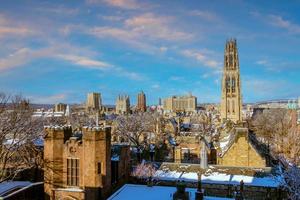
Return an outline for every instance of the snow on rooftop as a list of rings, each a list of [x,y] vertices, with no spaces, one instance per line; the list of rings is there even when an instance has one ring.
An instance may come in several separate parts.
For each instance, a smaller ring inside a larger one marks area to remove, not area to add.
[[[116,155],[114,155],[111,157],[111,161],[119,161],[120,160],[120,156]]]
[[[162,170],[157,170],[155,174],[155,177],[161,180],[178,180],[180,177],[182,173],[181,172],[171,171],[166,172]]]
[[[61,191],[74,192],[84,192],[84,190],[80,188],[75,187],[72,187],[68,188],[59,188],[55,190]]]
[[[163,200],[171,200],[173,199],[173,195],[176,190],[176,187],[158,186],[149,187],[145,185],[126,184],[116,192],[110,197],[109,196],[108,200],[141,200],[139,199],[148,200],[152,200],[156,199]],[[185,188],[188,193],[189,191],[190,199],[195,199],[195,195],[196,189],[194,188]],[[231,198],[209,197],[204,197],[204,200],[232,200]]]
[[[31,184],[31,182],[27,181],[7,181],[0,183],[0,196],[2,196],[10,192],[11,191],[18,189],[20,189],[27,186]]]
[[[242,179],[245,185],[247,185],[251,186],[272,187],[277,187],[280,185],[280,181],[274,177],[270,176],[262,177],[258,177],[242,175],[235,175],[223,173],[215,172],[214,172],[210,174],[204,174],[200,177],[203,183],[218,184],[231,184],[235,185],[239,184]],[[193,172],[186,173],[184,172],[169,171],[165,172],[159,169],[154,177],[160,180],[167,180],[172,181],[183,180],[189,182],[196,182],[198,181],[198,177],[197,173]]]
[[[230,136],[232,135],[229,134],[223,138],[220,142],[219,145],[220,143],[220,147],[223,151],[225,148],[228,144],[230,140]]]

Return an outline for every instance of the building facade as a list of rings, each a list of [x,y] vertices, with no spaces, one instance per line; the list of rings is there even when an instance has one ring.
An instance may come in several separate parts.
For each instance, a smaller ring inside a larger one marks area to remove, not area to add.
[[[145,112],[147,108],[146,105],[146,96],[143,91],[138,94],[137,105],[137,110],[143,112]]]
[[[54,111],[55,112],[66,112],[67,106],[67,104],[59,103],[57,104],[55,104]]]
[[[116,113],[121,114],[126,114],[130,113],[130,100],[128,95],[123,95],[125,96],[119,95],[116,101]]]
[[[101,94],[99,93],[88,93],[87,95],[86,108],[88,111],[93,110],[101,110],[102,103]]]
[[[218,165],[226,166],[241,167],[252,167],[263,168],[268,166],[270,159],[268,159],[266,154],[266,150],[263,151],[262,147],[259,146],[257,141],[249,135],[247,128],[235,128],[234,132],[231,136],[227,144],[223,148],[218,157],[217,162]]]
[[[184,96],[174,96],[166,98],[163,101],[163,107],[165,111],[172,112],[195,112],[196,110],[197,102],[197,98],[191,94]]]
[[[52,127],[46,127],[45,130],[47,133],[44,142],[44,156],[45,164],[44,183],[45,199],[72,199],[76,200],[95,199],[105,199],[110,194],[111,186],[111,131],[110,127],[106,127],[102,128],[98,127],[83,127],[83,134],[77,135],[72,134],[72,129],[68,126],[60,127],[54,126]]]
[[[242,113],[241,115],[242,107],[241,82],[240,77],[240,71],[237,44],[235,39],[230,39],[232,40],[227,41],[225,49],[224,62],[223,76],[222,81],[221,107],[221,120],[227,120],[225,119],[231,120],[235,123],[242,120]]]

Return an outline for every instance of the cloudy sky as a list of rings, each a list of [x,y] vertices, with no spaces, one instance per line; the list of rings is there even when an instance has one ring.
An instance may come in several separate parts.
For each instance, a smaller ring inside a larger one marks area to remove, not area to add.
[[[219,102],[225,40],[233,37],[237,39],[239,51],[243,98],[244,102],[254,102],[263,100],[296,97],[300,95],[300,1],[244,1],[240,0],[218,1],[195,1],[154,0],[150,1],[126,0],[67,0],[63,1],[1,0],[0,13],[0,91],[12,94],[21,94],[36,103],[52,103],[63,102],[72,103],[85,101],[86,93],[92,91],[101,92],[104,104],[114,104],[117,94],[130,94],[132,104],[136,102],[136,95],[141,89],[146,93],[149,105],[157,103],[159,97],[192,93],[198,97],[198,102]]]

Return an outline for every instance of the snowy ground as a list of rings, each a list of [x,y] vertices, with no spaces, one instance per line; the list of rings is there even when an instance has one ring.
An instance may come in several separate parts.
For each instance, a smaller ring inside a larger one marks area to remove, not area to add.
[[[109,196],[108,200],[141,200],[139,199],[146,200],[157,200],[155,199],[164,200],[171,200],[173,199],[173,195],[176,190],[176,188],[175,187],[157,186],[149,187],[145,185],[126,184],[116,192],[110,197]],[[195,195],[196,189],[192,188],[187,188],[186,190],[190,195],[190,199],[195,199]],[[229,198],[211,197],[205,197],[204,200],[233,200]]]

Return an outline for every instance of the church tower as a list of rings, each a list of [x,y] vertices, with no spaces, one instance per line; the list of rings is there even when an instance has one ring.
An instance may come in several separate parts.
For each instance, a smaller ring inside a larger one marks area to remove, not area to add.
[[[222,86],[221,109],[221,119],[224,120],[229,119],[236,123],[237,122],[242,120],[241,114],[242,106],[241,88],[240,77],[240,73],[238,53],[237,44],[235,39],[231,39],[226,42],[224,60],[224,65],[222,82]]]

